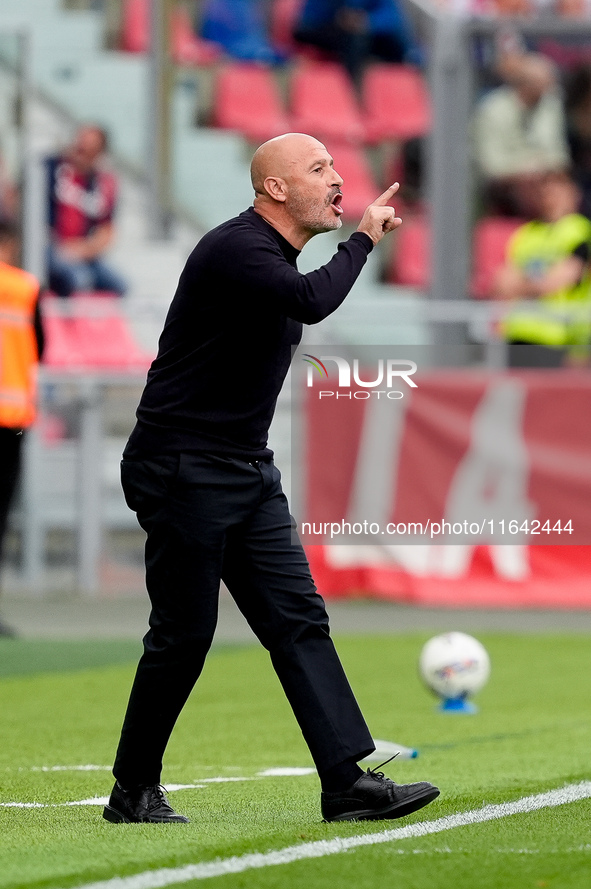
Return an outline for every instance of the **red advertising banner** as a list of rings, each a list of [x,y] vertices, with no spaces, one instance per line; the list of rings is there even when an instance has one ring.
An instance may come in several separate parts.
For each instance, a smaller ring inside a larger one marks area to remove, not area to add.
[[[415,375],[416,384],[395,405],[387,398],[323,395],[316,389],[306,390],[306,509],[300,528],[319,590],[327,596],[369,595],[425,605],[467,607],[591,607],[591,373],[583,370],[529,370],[492,373],[483,371],[439,370]]]

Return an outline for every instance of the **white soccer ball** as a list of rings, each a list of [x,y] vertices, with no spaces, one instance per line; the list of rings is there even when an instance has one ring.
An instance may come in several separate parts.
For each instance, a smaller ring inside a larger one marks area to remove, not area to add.
[[[475,638],[462,632],[450,632],[433,637],[424,645],[419,658],[419,672],[426,685],[439,696],[447,700],[464,698],[476,693],[486,684],[490,674],[490,658],[484,646]]]

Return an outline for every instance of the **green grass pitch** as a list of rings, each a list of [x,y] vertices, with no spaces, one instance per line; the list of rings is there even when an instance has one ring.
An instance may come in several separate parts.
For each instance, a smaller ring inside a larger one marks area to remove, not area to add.
[[[62,805],[109,795],[112,782],[109,772],[139,648],[138,643],[0,641],[0,803],[37,803],[35,807],[0,805],[0,889],[31,887],[67,889],[110,879],[325,840],[378,832],[520,798],[591,779],[591,648],[588,636],[477,634],[491,654],[492,680],[476,699],[481,711],[474,716],[442,715],[417,677],[416,664],[426,634],[404,636],[339,638],[336,644],[374,736],[419,748],[419,759],[390,763],[385,772],[399,782],[427,779],[441,786],[441,798],[415,815],[393,822],[322,824],[316,775],[260,776],[269,768],[311,767],[311,760],[265,653],[258,647],[219,647],[212,652],[203,675],[177,725],[166,756],[163,782],[169,784],[203,784],[169,793],[173,807],[191,817],[190,825],[112,825],[101,819],[101,805]],[[366,847],[338,854],[187,882],[181,885],[222,888],[382,889],[591,889],[591,799]],[[95,770],[75,770],[84,765],[103,766]],[[213,778],[250,779],[217,782]]]

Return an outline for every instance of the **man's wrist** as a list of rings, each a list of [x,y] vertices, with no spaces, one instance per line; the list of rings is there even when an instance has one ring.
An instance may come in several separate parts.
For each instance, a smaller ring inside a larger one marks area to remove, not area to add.
[[[350,236],[350,240],[353,239],[362,243],[367,246],[368,250],[368,254],[373,249],[375,245],[371,237],[367,233],[363,231],[357,230]]]

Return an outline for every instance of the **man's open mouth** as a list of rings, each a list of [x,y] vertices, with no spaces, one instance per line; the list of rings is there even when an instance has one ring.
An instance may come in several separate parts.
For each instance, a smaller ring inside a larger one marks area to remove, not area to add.
[[[339,192],[334,197],[330,205],[333,209],[336,214],[340,216],[343,212],[342,206],[341,206],[343,194]]]

